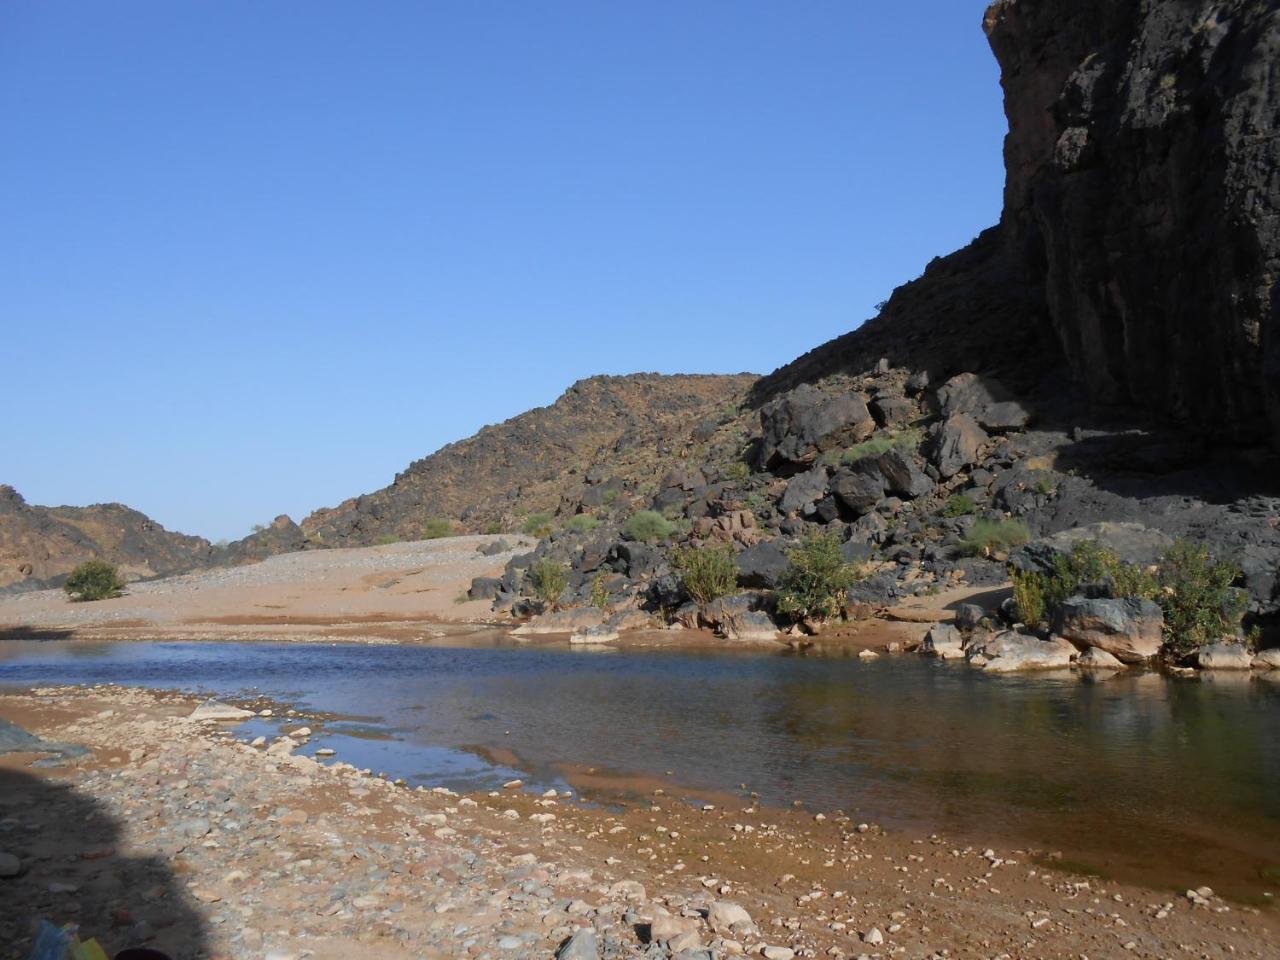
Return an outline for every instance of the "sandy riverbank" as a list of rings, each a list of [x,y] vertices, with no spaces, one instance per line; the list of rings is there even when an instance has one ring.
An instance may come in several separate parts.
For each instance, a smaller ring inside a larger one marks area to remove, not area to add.
[[[308,551],[281,555],[258,563],[130,584],[123,597],[89,603],[72,603],[60,589],[0,596],[0,638],[115,640],[173,639],[413,642],[448,641],[514,625],[508,617],[494,617],[489,601],[464,599],[474,577],[498,576],[512,555],[532,549],[534,541],[519,537],[467,536],[363,548]],[[890,642],[917,643],[932,622],[950,619],[954,605],[976,599],[993,607],[1004,594],[1001,590],[957,588],[932,596],[919,597],[869,619],[833,627],[812,642],[835,648],[881,648]],[[622,646],[696,646],[718,643],[709,632],[656,630],[623,634]],[[485,557],[478,550],[504,539],[512,549]],[[562,636],[531,642],[564,642]]]
[[[115,950],[143,939],[182,956],[254,958],[550,957],[575,928],[591,929],[604,957],[642,957],[647,929],[733,953],[843,957],[1272,957],[1280,953],[1280,917],[1215,898],[1197,906],[1181,895],[1077,877],[1047,868],[1033,851],[958,845],[945,838],[888,833],[843,819],[763,808],[742,797],[679,798],[636,783],[625,796],[585,775],[579,785],[604,807],[507,790],[467,797],[404,788],[350,768],[251,747],[231,738],[231,725],[189,721],[190,698],[135,690],[62,688],[0,695],[0,715],[50,740],[86,744],[93,755],[65,767],[32,768],[33,755],[0,756],[0,850],[18,857],[20,873],[0,881],[0,957],[24,957],[28,923],[37,915],[77,921]],[[723,901],[743,906],[752,924],[714,929],[703,913]]]

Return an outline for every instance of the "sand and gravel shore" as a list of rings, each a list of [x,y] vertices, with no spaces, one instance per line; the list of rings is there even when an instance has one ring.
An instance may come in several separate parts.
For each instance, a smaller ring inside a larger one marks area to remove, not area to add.
[[[767,808],[741,796],[689,797],[673,788],[634,784],[621,794],[584,782],[588,797],[535,795],[517,787],[469,796],[399,785],[334,759],[328,764],[292,753],[288,743],[252,746],[236,738],[234,723],[190,720],[196,701],[184,695],[112,687],[37,689],[0,695],[0,716],[49,740],[86,745],[91,755],[57,767],[32,767],[36,754],[0,755],[0,877],[0,957],[25,958],[30,925],[37,916],[77,922],[112,950],[144,942],[182,958],[534,958],[711,957],[1272,957],[1280,955],[1280,921],[1273,910],[1225,902],[1214,895],[1145,889],[1067,874],[1033,851],[890,832],[843,818]],[[279,709],[286,732],[307,725],[317,736],[325,720]]]

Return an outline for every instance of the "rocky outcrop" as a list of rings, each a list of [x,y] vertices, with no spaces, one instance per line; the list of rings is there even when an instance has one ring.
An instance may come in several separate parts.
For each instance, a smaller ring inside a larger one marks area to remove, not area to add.
[[[985,27],[1001,70],[1009,132],[1005,145],[1006,187],[1002,228],[1030,274],[1043,285],[1049,318],[1075,375],[1094,399],[1159,410],[1214,436],[1253,441],[1280,427],[1280,287],[1280,15],[1273,0],[1207,0],[1173,3],[1150,0],[998,0],[986,13]]]
[[[0,485],[0,589],[59,585],[77,564],[96,557],[115,564],[125,580],[135,580],[185,571],[215,562],[217,551],[206,539],[169,531],[145,515],[121,504],[100,504],[84,507],[49,507],[30,505],[12,486]]]

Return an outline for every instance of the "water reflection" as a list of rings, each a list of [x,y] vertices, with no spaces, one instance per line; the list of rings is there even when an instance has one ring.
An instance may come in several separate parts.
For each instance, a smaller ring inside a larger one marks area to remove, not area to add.
[[[1106,871],[1164,885],[1212,885],[1255,896],[1263,889],[1260,872],[1280,858],[1280,683],[1245,675],[1196,681],[1132,672],[1082,678],[1072,673],[991,677],[955,664],[909,658],[856,659],[659,652],[594,652],[504,647],[490,638],[482,648],[199,644],[41,645],[8,645],[0,683],[117,682],[233,693],[249,688],[325,711],[375,717],[388,742],[330,733],[340,757],[412,780],[489,788],[513,775],[513,768],[476,757],[477,745],[505,758],[518,758],[526,779],[554,784],[559,768],[582,765],[661,777],[668,770],[687,786],[721,790],[745,785],[770,803],[803,802],[894,825],[919,827],[984,842],[1011,835],[1028,844],[1066,850]]]

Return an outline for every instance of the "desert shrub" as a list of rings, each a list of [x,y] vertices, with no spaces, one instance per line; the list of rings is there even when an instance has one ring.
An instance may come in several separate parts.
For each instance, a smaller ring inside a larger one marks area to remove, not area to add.
[[[779,613],[797,619],[824,619],[834,616],[842,607],[847,589],[861,577],[860,570],[845,560],[838,540],[834,535],[812,535],[800,545],[788,551],[788,567],[781,577],[777,592],[777,609]]]
[[[616,487],[605,490],[602,499],[605,506],[611,506],[615,504],[619,498],[620,494],[620,490]]]
[[[599,525],[599,520],[593,516],[586,514],[577,514],[569,519],[565,525],[565,529],[571,532],[578,533],[586,533],[595,530]]]
[[[542,512],[536,512],[528,515],[523,523],[522,530],[525,534],[538,537],[547,537],[553,532],[553,519],[550,513]]]
[[[676,550],[672,559],[673,565],[680,574],[682,584],[687,595],[698,604],[704,605],[720,597],[731,594],[736,590],[738,570],[734,550],[726,545]]]
[[[1056,491],[1057,487],[1052,478],[1052,476],[1046,473],[1040,473],[1033,485],[1033,490],[1038,494],[1044,496],[1052,496]]]
[[[610,595],[607,585],[607,576],[601,572],[594,577],[589,598],[590,606],[603,610],[607,609],[609,605]]]
[[[732,463],[725,469],[725,475],[729,480],[738,484],[745,484],[750,480],[751,474],[751,470],[749,466],[746,462],[740,460]]]
[[[923,433],[915,428],[909,428],[894,433],[876,436],[846,449],[840,457],[840,463],[851,464],[865,458],[879,456],[892,450],[899,450],[909,452],[916,450],[923,438]]]
[[[423,530],[423,538],[427,540],[448,537],[454,535],[454,530],[452,522],[444,518],[431,518],[426,521]]]
[[[1214,559],[1206,547],[1179,538],[1161,560],[1158,573],[1159,589],[1154,598],[1163,610],[1165,623],[1164,640],[1166,649],[1176,654],[1185,654],[1206,643],[1211,643],[1236,630],[1245,608],[1244,596],[1232,586],[1242,572],[1235,565]]]
[[[556,608],[568,585],[567,572],[563,564],[544,557],[534,562],[528,571],[527,581],[533,595],[547,608]]]
[[[949,497],[941,511],[943,516],[953,518],[970,515],[976,511],[976,505],[971,497],[963,493],[957,493]]]
[[[1046,596],[1046,579],[1043,574],[1011,568],[1010,572],[1019,619],[1029,627],[1035,628],[1044,620],[1047,611]]]
[[[626,534],[631,539],[648,543],[655,543],[668,539],[675,531],[675,527],[668,519],[658,512],[650,510],[642,510],[637,512],[631,517],[626,526]]]
[[[65,591],[71,599],[78,601],[93,601],[116,597],[122,594],[125,584],[120,578],[116,566],[106,561],[94,558],[83,562],[73,569],[64,586]]]
[[[393,534],[385,534],[378,536],[375,540],[375,545],[389,545],[399,542],[399,537]]]
[[[1029,531],[1022,522],[1015,520],[1003,520],[999,521],[977,520],[963,544],[964,552],[976,556],[1008,551],[1029,541]]]
[[[503,525],[498,522],[492,522],[484,526],[483,533],[487,535],[495,535],[503,533]]]

